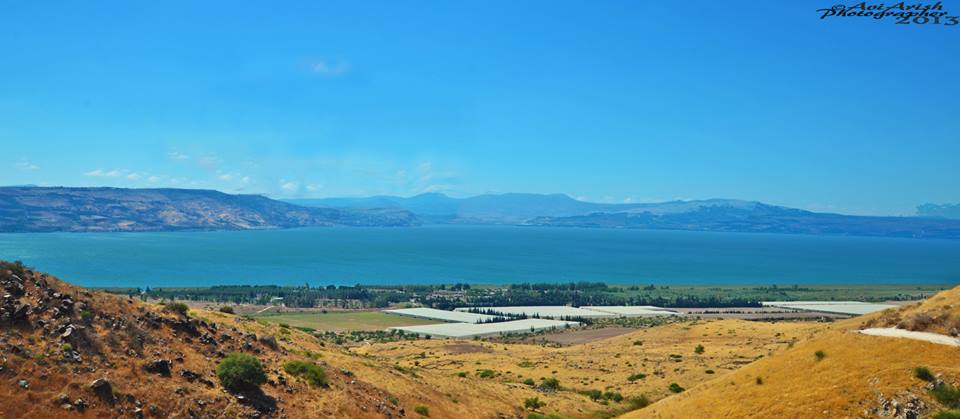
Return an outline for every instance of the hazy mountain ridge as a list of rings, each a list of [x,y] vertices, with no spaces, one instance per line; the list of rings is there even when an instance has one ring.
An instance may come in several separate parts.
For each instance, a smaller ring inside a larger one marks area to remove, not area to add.
[[[923,217],[933,217],[955,219],[960,219],[960,204],[937,204],[928,203],[917,206],[917,215]]]
[[[860,216],[815,212],[743,200],[717,199],[647,203],[610,204],[585,202],[560,194],[521,194],[483,195],[467,198],[454,198],[441,194],[431,193],[406,198],[387,196],[364,198],[339,198],[293,201],[307,205],[323,205],[348,208],[393,207],[410,210],[426,222],[472,224],[511,224],[543,226],[606,228],[659,229],[728,232],[751,232],[933,238],[960,239],[960,220],[924,217]]]
[[[101,231],[147,231],[286,228],[292,227],[346,225],[357,226],[406,226],[419,224],[416,217],[407,211],[395,209],[357,210],[331,208],[303,207],[257,195],[233,195],[211,190],[36,187],[0,187],[0,232]]]

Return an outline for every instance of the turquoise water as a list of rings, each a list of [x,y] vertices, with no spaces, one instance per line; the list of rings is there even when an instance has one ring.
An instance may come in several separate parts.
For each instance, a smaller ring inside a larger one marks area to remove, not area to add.
[[[463,282],[482,283],[592,281],[647,284],[797,284],[960,283],[960,241],[760,234],[488,226],[427,226],[415,228],[317,228],[282,230],[155,233],[76,233],[0,234],[0,259],[20,259],[32,266],[83,286],[200,286],[220,284],[268,284],[445,283]]]

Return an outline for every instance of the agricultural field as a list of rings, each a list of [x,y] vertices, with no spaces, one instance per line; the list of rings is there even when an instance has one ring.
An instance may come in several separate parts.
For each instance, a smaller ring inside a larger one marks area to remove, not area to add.
[[[377,311],[341,311],[324,313],[320,312],[307,312],[273,313],[254,316],[257,320],[269,323],[280,324],[286,324],[292,327],[307,328],[319,331],[380,331],[391,327],[425,325],[441,323],[435,320],[422,319],[411,317],[394,315]]]

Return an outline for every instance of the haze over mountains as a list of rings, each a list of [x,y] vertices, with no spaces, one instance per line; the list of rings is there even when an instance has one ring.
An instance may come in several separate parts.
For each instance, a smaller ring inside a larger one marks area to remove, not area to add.
[[[356,209],[387,208],[405,209],[415,214],[426,223],[486,224],[512,224],[542,226],[687,230],[698,231],[786,233],[795,234],[822,234],[936,238],[960,238],[960,220],[921,217],[861,216],[821,213],[766,204],[754,201],[724,199],[614,204],[583,202],[562,194],[535,194],[513,193],[456,198],[437,193],[428,193],[410,197],[380,196],[356,198],[303,199],[287,201],[298,205],[333,207]]]
[[[101,231],[158,231],[286,228],[316,226],[381,226],[402,227],[424,224],[491,224],[569,227],[688,230],[697,231],[848,235],[960,239],[960,221],[941,217],[874,217],[819,213],[749,201],[720,199],[650,203],[607,204],[580,201],[561,194],[548,195],[515,193],[456,198],[437,193],[423,194],[407,198],[388,196],[352,198],[305,199],[281,201],[258,195],[233,195],[211,190],[163,189],[77,188],[20,186],[0,188],[0,232]]]

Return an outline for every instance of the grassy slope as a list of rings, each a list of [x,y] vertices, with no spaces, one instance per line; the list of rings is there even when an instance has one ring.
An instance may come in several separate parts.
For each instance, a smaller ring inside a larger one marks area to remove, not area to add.
[[[801,338],[818,325],[806,323],[760,323],[735,320],[710,320],[691,323],[679,323],[645,329],[605,340],[559,348],[528,344],[506,344],[490,342],[443,340],[425,340],[377,344],[355,348],[355,352],[378,362],[394,364],[407,374],[412,374],[432,388],[463,404],[487,403],[519,407],[525,398],[538,397],[548,405],[540,411],[570,417],[593,417],[622,412],[626,404],[611,403],[603,406],[576,392],[591,389],[619,392],[625,396],[646,396],[653,400],[671,395],[667,388],[673,382],[689,387],[715,376],[724,375],[761,356],[767,356],[788,346],[793,337]],[[537,391],[522,383],[527,377],[539,382],[542,377],[556,377],[562,387],[561,391],[547,394]],[[477,372],[485,369],[493,370],[498,376],[491,378],[479,378]],[[644,373],[648,377],[630,382],[627,377],[635,373]],[[702,355],[693,351],[699,343],[706,348]],[[671,358],[671,354],[681,355],[679,363]],[[467,372],[467,378],[457,377],[458,372]],[[705,373],[709,369],[716,371],[713,375]],[[634,345],[634,341],[642,341],[643,345]]]
[[[956,383],[960,375],[960,348],[911,340],[860,335],[855,331],[869,325],[876,326],[879,319],[889,317],[892,313],[878,313],[835,323],[806,341],[796,344],[793,348],[742,368],[734,373],[702,384],[680,395],[665,399],[643,410],[627,414],[627,418],[656,417],[670,418],[691,417],[820,417],[871,416],[865,409],[875,408],[879,397],[904,396],[909,392],[931,403],[924,387],[926,383],[914,377],[911,370],[919,365],[927,366],[936,373],[942,373],[945,380]],[[907,317],[915,313],[946,310],[956,314],[960,301],[960,287],[940,294],[921,304],[904,307],[900,316]],[[827,355],[819,362],[814,354],[821,350]],[[762,377],[763,384],[757,384],[756,377]]]

